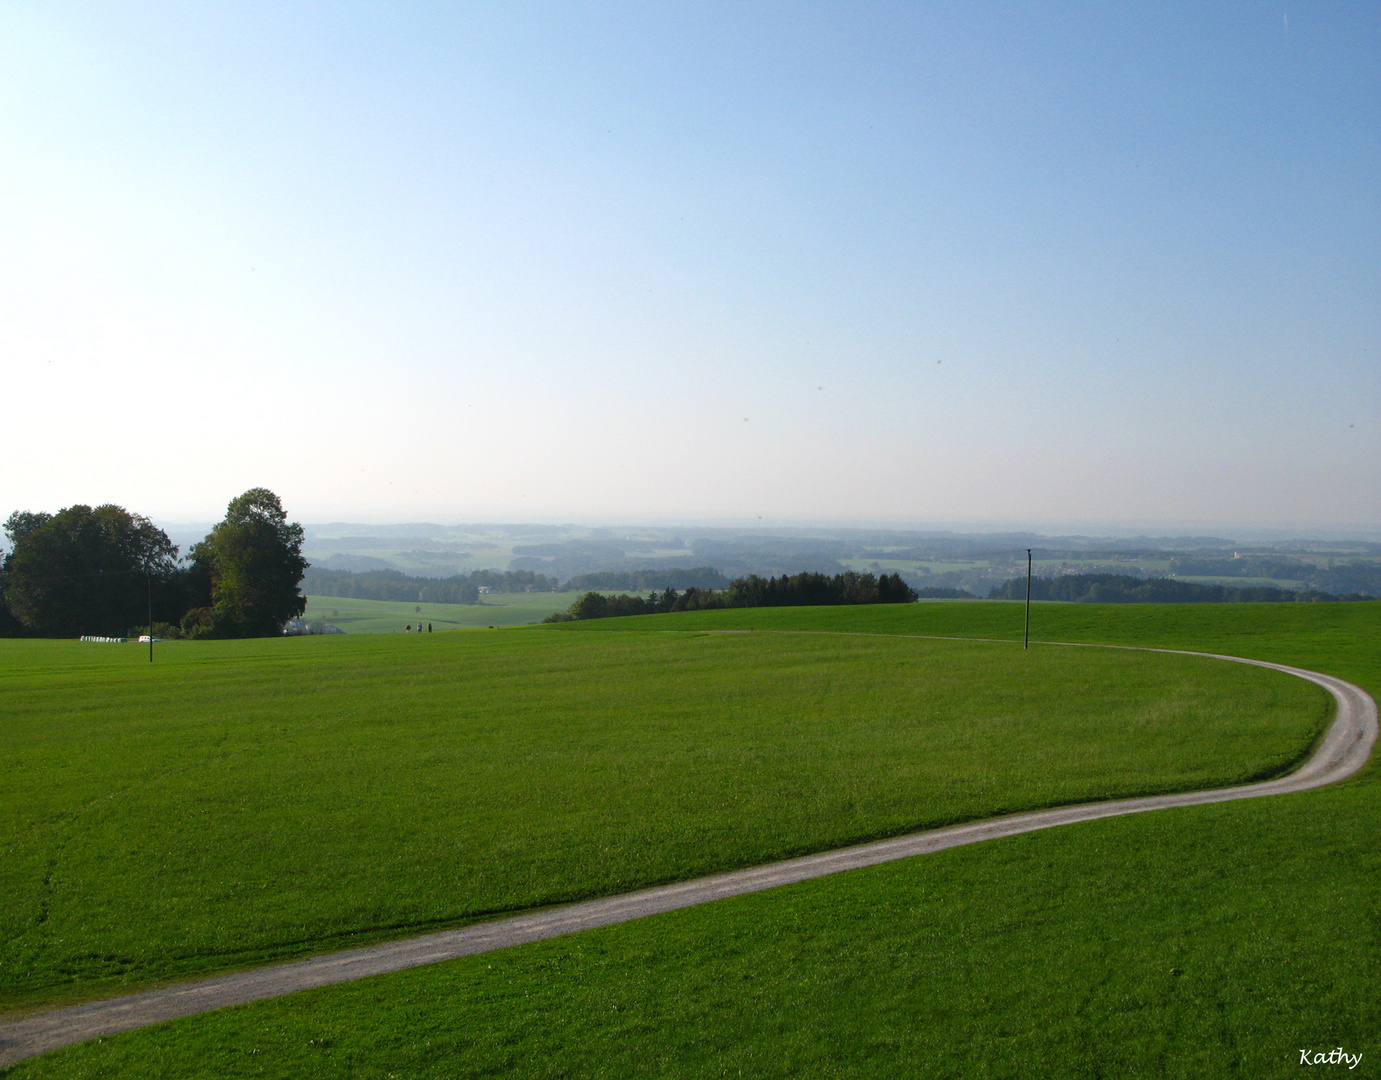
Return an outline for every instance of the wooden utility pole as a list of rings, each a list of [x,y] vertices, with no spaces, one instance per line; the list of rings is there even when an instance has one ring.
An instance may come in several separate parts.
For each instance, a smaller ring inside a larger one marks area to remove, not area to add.
[[[1031,596],[1032,558],[1032,553],[1031,549],[1026,549],[1028,560],[1028,567],[1026,591],[1025,620],[1024,649],[1029,649],[1030,608]]]

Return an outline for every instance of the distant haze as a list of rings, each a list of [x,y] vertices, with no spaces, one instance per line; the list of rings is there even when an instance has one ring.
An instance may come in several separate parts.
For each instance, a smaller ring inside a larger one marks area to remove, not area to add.
[[[350,576],[382,571],[435,580],[495,571],[528,574],[521,586],[545,592],[556,588],[647,591],[669,588],[721,588],[735,577],[847,572],[900,575],[907,584],[934,597],[956,591],[981,598],[1026,572],[1028,550],[1038,577],[1097,574],[1176,579],[1182,584],[1281,589],[1339,596],[1381,596],[1381,542],[1358,539],[1256,539],[1207,535],[1095,537],[1014,531],[973,533],[848,526],[753,528],[706,524],[577,526],[532,523],[447,525],[433,523],[375,524],[337,522],[306,525],[303,553],[312,565],[301,587],[305,594],[356,596]],[[200,540],[195,530],[170,528],[175,543]]]
[[[0,472],[0,513],[112,501],[162,521],[212,522],[247,487],[269,486],[298,521],[817,524],[1104,535],[1381,536],[1381,5],[1320,2],[1306,5],[877,3],[201,4],[61,0],[0,6],[0,354],[6,358],[5,467]]]

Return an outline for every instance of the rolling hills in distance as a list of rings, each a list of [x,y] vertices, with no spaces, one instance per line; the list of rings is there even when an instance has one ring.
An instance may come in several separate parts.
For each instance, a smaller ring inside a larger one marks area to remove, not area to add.
[[[1242,540],[1219,536],[1105,537],[1043,535],[1031,532],[971,533],[861,528],[769,528],[480,524],[475,525],[330,523],[306,525],[305,555],[316,569],[344,571],[392,570],[419,577],[441,578],[481,570],[525,570],[556,579],[561,585],[596,573],[712,567],[726,577],[845,571],[900,573],[912,588],[958,588],[983,596],[1008,579],[1026,574],[1026,549],[1032,550],[1034,572],[1038,576],[1107,573],[1241,587],[1262,586],[1343,594],[1381,595],[1381,542],[1366,538]],[[183,552],[206,533],[198,524],[165,524],[164,528]]]

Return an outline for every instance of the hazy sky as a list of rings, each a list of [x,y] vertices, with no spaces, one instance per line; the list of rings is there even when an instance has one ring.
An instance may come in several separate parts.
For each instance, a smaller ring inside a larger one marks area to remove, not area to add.
[[[1374,3],[499,3],[7,2],[0,6],[0,353],[5,360],[0,512],[112,501],[159,519],[214,520],[244,488],[268,485],[300,520],[812,520],[1096,527],[1204,524],[1381,529],[1381,7]]]

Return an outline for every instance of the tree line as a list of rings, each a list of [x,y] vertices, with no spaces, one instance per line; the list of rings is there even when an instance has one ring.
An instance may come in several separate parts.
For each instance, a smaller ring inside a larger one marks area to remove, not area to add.
[[[1314,591],[1299,591],[1269,587],[1237,587],[1184,582],[1167,578],[1142,579],[1128,575],[1098,574],[1081,574],[1031,580],[1031,599],[1038,600],[1102,603],[1220,603],[1259,602],[1332,601],[1366,598],[1361,596],[1342,596]],[[1023,600],[1026,596],[1027,578],[1011,578],[990,591],[989,599]]]
[[[303,613],[306,602],[297,589],[308,563],[302,556],[303,528],[289,521],[277,496],[266,488],[255,488],[230,501],[225,518],[180,561],[177,547],[147,518],[113,504],[70,506],[56,513],[20,511],[11,514],[3,528],[10,545],[0,564],[0,635],[41,637],[130,636],[153,626],[161,637],[250,637],[277,634],[286,621]]]
[[[556,592],[560,584],[555,578],[525,570],[511,571],[482,570],[442,578],[414,577],[395,570],[378,570],[359,573],[308,567],[303,578],[303,589],[312,595],[342,598],[412,602],[469,604],[480,603],[480,588],[502,593]]]
[[[1171,560],[1171,572],[1180,576],[1213,576],[1252,577],[1301,582],[1309,590],[1341,596],[1352,594],[1381,597],[1381,567],[1374,562],[1329,559],[1327,567],[1319,567],[1312,561],[1289,556],[1269,556],[1246,555],[1232,558],[1178,557]]]
[[[574,602],[568,612],[550,616],[545,621],[554,622],[622,616],[723,608],[835,605],[914,602],[918,595],[896,574],[876,576],[849,571],[831,577],[820,573],[803,573],[765,578],[755,574],[735,579],[720,590],[691,587],[682,592],[668,588],[659,593],[651,591],[646,597],[625,594],[607,595],[591,590]]]

